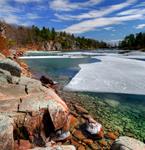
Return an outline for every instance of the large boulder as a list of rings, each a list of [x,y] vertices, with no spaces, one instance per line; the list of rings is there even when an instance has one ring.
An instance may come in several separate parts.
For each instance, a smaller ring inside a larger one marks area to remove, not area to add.
[[[0,115],[0,149],[3,150],[13,150],[14,148],[13,132],[13,119],[12,119],[5,115]]]
[[[140,141],[126,136],[121,136],[123,137],[118,137],[120,138],[116,139],[111,148],[111,150],[145,150],[145,144]]]
[[[21,75],[21,68],[18,63],[17,63],[10,59],[4,59],[0,61],[0,67],[1,69],[9,71],[11,74],[11,75],[20,77]]]
[[[20,66],[16,63],[9,59],[5,59],[0,62],[0,113],[5,116],[6,114],[10,117],[4,117],[6,118],[0,116],[0,150],[6,150],[13,149],[13,138],[18,141],[18,145],[16,144],[14,145],[20,147],[28,144],[28,139],[33,144],[37,146],[45,146],[48,136],[49,138],[52,134],[56,134],[59,129],[59,138],[64,139],[68,136],[68,128],[64,131],[64,127],[69,121],[69,110],[67,106],[55,92],[53,89],[44,87],[40,81],[26,77],[21,74],[21,70]],[[24,145],[19,144],[19,139],[25,139]],[[15,120],[12,126],[12,120]],[[13,127],[14,129],[14,137],[13,134]]]
[[[48,89],[40,85],[39,82],[33,82],[36,80],[32,80],[32,83],[30,79],[27,87],[25,86],[24,82],[19,82],[19,84],[10,84],[0,85],[0,112],[14,112],[18,111],[25,112],[35,112],[40,110],[41,109],[47,109],[51,118],[53,123],[56,130],[62,128],[67,120],[68,116],[69,113],[68,108],[64,102],[60,99],[52,89]],[[30,83],[30,87],[29,85]]]

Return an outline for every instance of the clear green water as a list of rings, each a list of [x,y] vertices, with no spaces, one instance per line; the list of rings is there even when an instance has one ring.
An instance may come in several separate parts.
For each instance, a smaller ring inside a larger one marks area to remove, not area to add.
[[[120,133],[120,135],[125,135],[139,139],[142,141],[145,141],[145,95],[127,95],[119,94],[97,93],[74,92],[73,92],[62,91],[64,97],[70,101],[75,101],[82,104],[94,117],[94,118],[100,122],[101,122],[104,127],[105,131],[116,131]],[[70,80],[79,70],[78,64],[85,63],[92,63],[97,61],[97,60],[89,58],[79,58],[75,59],[65,58],[63,59],[33,59],[25,60],[25,62],[29,65],[30,69],[33,73],[35,76],[39,77],[42,75],[47,75],[53,79],[58,82],[63,86],[69,82]]]

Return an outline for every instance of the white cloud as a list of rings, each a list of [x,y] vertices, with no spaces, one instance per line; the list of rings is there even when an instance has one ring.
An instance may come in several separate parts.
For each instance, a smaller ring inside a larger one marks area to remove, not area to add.
[[[145,14],[145,9],[131,9],[129,10],[123,11],[117,14],[118,15],[120,16],[127,15],[140,14]]]
[[[4,17],[0,18],[0,19],[5,21],[6,23],[20,25],[24,26],[28,26],[33,25],[33,22],[28,20],[24,21],[23,18],[12,14],[8,14]]]
[[[12,15],[10,14],[3,18],[5,21],[6,22],[12,24],[19,24],[19,17],[15,16],[17,15]]]
[[[135,8],[142,7],[145,7],[145,2],[142,2],[137,5],[133,7]]]
[[[26,3],[37,2],[41,2],[41,0],[14,0],[15,2],[22,3]]]
[[[83,21],[81,22],[68,27],[65,29],[63,30],[70,33],[73,33],[78,34],[94,30],[98,27],[103,27],[116,24],[121,24],[123,22],[134,20],[136,20],[143,17],[141,16],[143,15],[131,15],[127,16],[117,17],[99,18],[94,19]]]
[[[37,19],[41,17],[35,13],[26,13],[25,11],[25,7],[19,7],[19,5],[16,5],[16,7],[13,7],[10,3],[9,4],[10,0],[0,0],[0,20],[3,20],[8,23],[12,24],[23,25],[27,26],[32,25],[32,21],[31,20]],[[10,1],[21,2],[19,3],[25,2],[23,3],[32,2],[38,2],[41,0],[12,0]]]
[[[116,15],[129,15],[134,14],[138,12],[138,9],[129,9],[131,10],[127,10],[119,13]]]
[[[137,1],[135,0],[127,0],[127,1],[122,3],[110,6],[106,8],[104,8],[97,10],[92,10],[86,13],[83,13],[79,15],[67,15],[61,14],[63,15],[59,14],[55,14],[56,17],[61,20],[80,20],[87,19],[91,19],[99,17],[102,17],[106,15],[110,14],[114,12],[122,9],[131,5]]]
[[[93,6],[103,1],[104,0],[89,0],[85,2],[71,2],[68,0],[54,0],[50,2],[49,1],[49,5],[51,9],[58,11],[71,11],[77,9],[83,9],[81,8]]]
[[[38,14],[30,13],[29,12],[26,16],[26,18],[31,19],[29,20],[33,20],[36,19],[41,18]]]
[[[113,29],[113,27],[106,27],[103,29],[109,31]]]
[[[123,40],[124,39],[114,39],[107,42],[112,43],[116,44]]]
[[[141,24],[137,26],[136,29],[141,29],[145,28],[145,24]]]

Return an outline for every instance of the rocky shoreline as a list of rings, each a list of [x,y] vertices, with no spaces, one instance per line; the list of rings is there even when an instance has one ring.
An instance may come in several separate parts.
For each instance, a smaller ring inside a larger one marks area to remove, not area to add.
[[[44,77],[39,81],[31,78],[31,74],[29,70],[27,65],[22,62],[17,61],[16,57],[14,57],[14,60],[6,58],[0,54],[0,119],[0,150],[25,150],[29,149],[40,150],[55,150],[59,149],[64,150],[99,150],[103,149],[106,150],[108,149],[117,150],[121,149],[126,150],[132,149],[135,150],[144,150],[145,146],[144,143],[128,137],[119,137],[119,132],[104,132],[103,126],[92,118],[87,110],[85,109],[77,102],[70,101],[59,93],[60,97],[56,94],[57,89],[52,81]]]

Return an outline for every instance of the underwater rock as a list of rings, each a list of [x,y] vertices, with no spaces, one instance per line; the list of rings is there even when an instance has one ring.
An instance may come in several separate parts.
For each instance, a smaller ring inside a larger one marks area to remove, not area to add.
[[[89,139],[84,139],[83,142],[88,145],[89,145],[93,144],[93,140]]]
[[[140,141],[126,136],[121,136],[123,137],[120,137],[117,139],[115,141],[112,145],[111,150],[144,150],[145,148],[145,144]]]
[[[84,114],[88,114],[88,111],[82,107],[78,105],[75,105],[75,109],[76,109],[78,113]]]
[[[120,104],[120,102],[112,99],[105,99],[104,102],[110,106],[113,107],[118,107]]]
[[[92,135],[99,135],[102,131],[102,125],[94,120],[94,119],[90,117],[91,118],[88,118],[86,125],[86,131]]]
[[[102,146],[107,146],[107,142],[103,139],[99,141],[99,144]]]
[[[86,150],[85,146],[81,145],[78,147],[78,150]]]
[[[75,130],[73,134],[75,138],[79,139],[77,140],[82,140],[86,139],[85,135],[81,132],[83,131],[77,130]]]
[[[105,136],[106,138],[114,140],[118,138],[117,137],[113,132],[108,132]]]

